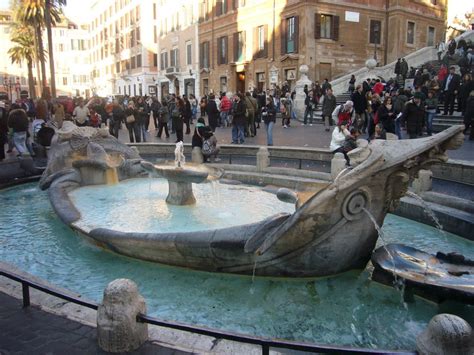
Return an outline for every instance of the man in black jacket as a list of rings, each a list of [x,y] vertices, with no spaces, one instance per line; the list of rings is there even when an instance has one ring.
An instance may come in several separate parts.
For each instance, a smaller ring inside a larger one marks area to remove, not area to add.
[[[444,108],[444,115],[448,115],[448,107],[449,109],[449,115],[453,115],[454,109],[454,104],[455,98],[459,90],[461,78],[460,75],[455,73],[455,67],[451,67],[450,72],[444,81],[442,88],[444,92],[445,101]]]
[[[362,130],[366,127],[366,118],[367,104],[367,100],[363,92],[363,88],[361,84],[357,85],[356,90],[353,94],[351,98],[354,104],[355,116],[355,120],[354,124],[357,129]],[[365,128],[364,131],[365,134]]]
[[[421,133],[422,128],[422,124],[425,116],[425,112],[424,108],[421,104],[423,94],[419,92],[416,92],[413,97],[413,99],[406,104],[402,116],[402,121],[406,123],[406,129],[410,139],[414,139],[418,137]]]

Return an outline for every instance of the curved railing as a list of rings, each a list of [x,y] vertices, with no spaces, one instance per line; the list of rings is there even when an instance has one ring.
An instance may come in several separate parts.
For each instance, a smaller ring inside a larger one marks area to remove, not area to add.
[[[137,322],[146,323],[172,329],[213,337],[219,339],[224,339],[232,341],[260,346],[262,350],[262,354],[269,354],[270,348],[287,349],[310,352],[337,353],[351,354],[355,353],[390,354],[417,354],[413,351],[396,351],[375,349],[361,348],[305,343],[292,341],[270,339],[235,333],[176,322],[162,320],[142,314],[137,314]],[[90,309],[97,310],[99,305],[97,303],[66,294],[31,280],[24,276],[18,275],[12,272],[0,269],[0,275],[18,282],[22,284],[22,298],[23,308],[30,307],[30,287],[67,301]]]

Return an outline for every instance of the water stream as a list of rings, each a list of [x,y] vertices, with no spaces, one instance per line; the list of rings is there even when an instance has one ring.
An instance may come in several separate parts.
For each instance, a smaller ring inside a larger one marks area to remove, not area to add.
[[[435,224],[436,228],[440,231],[444,238],[447,238],[447,235],[443,228],[443,227],[434,212],[426,201],[424,201],[422,197],[411,191],[407,191],[407,196],[413,198],[419,202],[424,210],[425,213],[432,219]]]

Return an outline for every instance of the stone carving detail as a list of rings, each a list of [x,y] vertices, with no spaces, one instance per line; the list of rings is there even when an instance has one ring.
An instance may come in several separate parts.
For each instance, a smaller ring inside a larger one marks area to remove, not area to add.
[[[345,199],[342,206],[342,213],[345,218],[350,221],[359,219],[363,217],[364,213],[363,209],[368,209],[370,202],[370,198],[367,191],[364,189],[360,189],[350,193]]]
[[[403,171],[397,171],[390,175],[387,179],[386,188],[385,187],[386,194],[384,208],[387,211],[391,211],[395,210],[398,206],[400,198],[401,198],[407,193],[409,185],[410,180],[410,176],[407,172]]]

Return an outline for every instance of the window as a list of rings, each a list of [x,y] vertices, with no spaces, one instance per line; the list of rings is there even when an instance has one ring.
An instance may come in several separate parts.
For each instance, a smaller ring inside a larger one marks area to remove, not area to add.
[[[233,38],[234,62],[240,62],[244,60],[244,58],[245,32],[241,31],[241,32],[234,33]]]
[[[434,46],[435,38],[435,28],[430,26],[429,25],[428,29],[427,46]]]
[[[207,41],[200,44],[200,68],[209,68],[209,57],[210,59],[209,50],[209,42]]]
[[[136,67],[136,57],[134,56],[132,57],[131,58],[131,69],[135,69]]]
[[[290,17],[282,20],[281,31],[281,54],[294,53],[298,53],[298,42],[299,38],[298,29],[298,16],[293,16],[295,17]]]
[[[414,44],[415,25],[415,23],[410,21],[409,21],[407,24],[407,44]]]
[[[219,16],[227,13],[228,10],[227,5],[228,0],[217,0],[216,3],[216,16]]]
[[[186,64],[188,65],[192,65],[192,43],[187,43],[186,46]]]
[[[65,84],[65,86],[69,84],[68,83],[67,77],[63,77],[62,79],[64,79],[62,81],[64,86]]]
[[[179,50],[176,48],[170,51],[170,66],[173,67],[179,67]]]
[[[315,14],[315,39],[330,39],[338,42],[339,36],[339,16],[324,14]]]
[[[153,55],[153,66],[156,67],[158,66],[158,56],[155,52]]]
[[[369,43],[374,44],[381,44],[381,21],[377,20],[370,20],[370,28]]]
[[[168,57],[167,52],[162,52],[160,55],[160,69],[163,70],[167,68],[168,66]]]
[[[140,54],[139,53],[136,57],[136,66],[137,68],[141,68],[142,66],[142,55]]]
[[[222,37],[218,38],[218,54],[217,52],[218,65],[225,64],[229,63],[228,62],[228,39],[227,35]]]
[[[209,91],[209,79],[203,79],[203,89],[204,95],[208,95]],[[209,42],[205,42],[203,43],[207,43]]]
[[[267,38],[268,28],[267,24],[262,26],[258,26],[255,30],[254,35],[254,44],[253,55],[254,59],[267,57],[268,53],[268,47]]]

